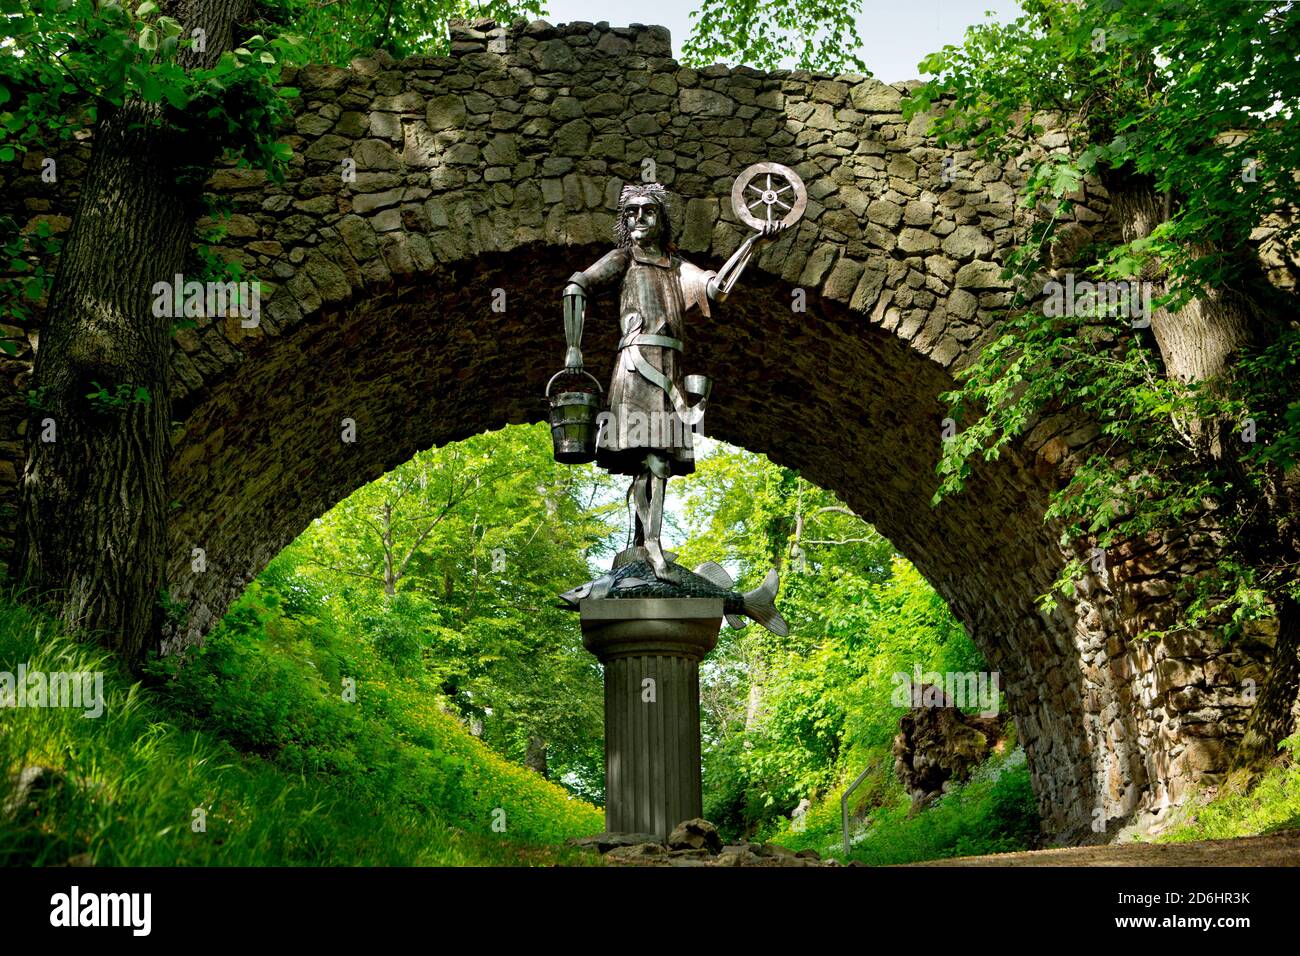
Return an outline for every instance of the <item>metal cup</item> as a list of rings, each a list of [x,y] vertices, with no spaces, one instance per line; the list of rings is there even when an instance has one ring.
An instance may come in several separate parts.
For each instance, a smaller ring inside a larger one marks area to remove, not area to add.
[[[711,391],[712,382],[708,376],[700,374],[685,375],[683,380],[685,391],[689,397],[696,400],[707,398]]]

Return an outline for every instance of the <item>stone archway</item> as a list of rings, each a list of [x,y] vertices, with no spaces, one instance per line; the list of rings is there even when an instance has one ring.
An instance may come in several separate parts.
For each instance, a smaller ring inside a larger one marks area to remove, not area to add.
[[[176,508],[169,532],[169,584],[190,615],[177,643],[199,640],[248,581],[313,519],[361,485],[430,446],[543,415],[542,387],[563,356],[558,296],[567,276],[607,250],[618,187],[648,172],[675,192],[682,252],[716,267],[743,238],[726,199],[735,174],[766,159],[793,166],[809,186],[810,208],[798,229],[768,247],[725,307],[689,330],[688,363],[716,380],[706,430],[791,466],[838,494],[905,553],[948,601],[1001,678],[1030,762],[1046,830],[1070,840],[1184,799],[1190,785],[1219,771],[1246,715],[1232,677],[1258,665],[1198,634],[1146,645],[1135,638],[1161,610],[1171,579],[1210,560],[1172,541],[1119,556],[1106,580],[1088,580],[1077,602],[1045,617],[1034,605],[1066,559],[1041,515],[1062,465],[1092,437],[1069,418],[1045,421],[999,462],[982,469],[963,496],[931,509],[944,408],[939,397],[982,345],[1007,294],[998,265],[1021,227],[1012,203],[1020,172],[939,150],[899,114],[907,89],[860,78],[678,67],[662,28],[519,23],[506,30],[484,23],[454,27],[450,57],[356,60],[351,69],[305,68],[292,135],[296,159],[283,185],[241,168],[219,169],[209,187],[232,205],[224,251],[271,285],[259,327],[243,329],[238,318],[211,319],[178,333],[172,368],[179,429],[168,475]],[[591,361],[613,352],[612,310],[594,301],[586,349]],[[4,451],[18,453],[22,368],[2,407]],[[1083,195],[1081,229],[1104,223],[1104,195]],[[189,556],[202,547],[208,569],[193,574]],[[344,418],[355,422],[356,442],[342,441]],[[496,290],[505,290],[505,311],[492,311]],[[48,201],[28,213],[57,217]]]

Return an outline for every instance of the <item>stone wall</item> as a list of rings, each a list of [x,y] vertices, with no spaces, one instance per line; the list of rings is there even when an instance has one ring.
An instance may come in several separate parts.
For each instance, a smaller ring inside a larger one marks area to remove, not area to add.
[[[755,161],[785,162],[803,177],[811,197],[802,223],[765,247],[729,301],[690,327],[687,366],[716,380],[706,431],[766,454],[838,494],[909,557],[950,603],[1001,678],[1029,758],[1048,833],[1077,840],[1181,801],[1194,781],[1213,781],[1246,711],[1237,691],[1268,650],[1226,652],[1203,634],[1144,644],[1137,636],[1165,609],[1173,582],[1209,561],[1204,549],[1169,540],[1130,548],[1070,606],[1045,616],[1034,605],[1065,559],[1043,516],[1046,499],[1096,433],[1070,416],[1045,421],[998,462],[980,468],[967,493],[931,509],[946,389],[988,339],[995,312],[1009,301],[1000,263],[1028,223],[1013,201],[1024,172],[939,148],[899,112],[910,89],[852,76],[679,66],[662,27],[517,23],[506,29],[485,23],[453,27],[451,56],[355,60],[350,69],[305,68],[288,81],[302,90],[288,135],[295,156],[284,184],[247,169],[219,168],[209,189],[230,207],[222,253],[264,281],[262,323],[248,330],[232,315],[177,332],[172,367],[177,429],[169,476],[175,505],[168,572],[173,593],[191,612],[173,647],[200,640],[249,580],[318,514],[420,449],[544,415],[543,386],[563,357],[559,296],[566,277],[609,249],[617,191],[647,168],[675,194],[674,222],[684,256],[716,269],[746,236],[728,202],[734,176]],[[0,205],[66,229],[86,144],[61,155],[59,184],[43,184],[32,156]],[[15,505],[32,348],[2,362],[6,392],[0,396],[0,505]],[[616,315],[609,299],[592,301],[584,352],[594,368],[612,356]],[[1081,238],[1107,226],[1105,194],[1088,186],[1073,227]],[[191,572],[192,549],[205,550],[207,571]],[[345,419],[355,422],[356,441],[342,441]],[[792,308],[801,289],[808,309]]]

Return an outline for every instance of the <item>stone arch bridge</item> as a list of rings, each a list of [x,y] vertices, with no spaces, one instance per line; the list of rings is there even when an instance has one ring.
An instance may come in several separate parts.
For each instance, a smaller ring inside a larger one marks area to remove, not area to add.
[[[1208,561],[1178,541],[1148,541],[1112,557],[1105,580],[1087,579],[1076,602],[1046,616],[1034,605],[1065,559],[1043,515],[1046,498],[1092,432],[1063,418],[1044,421],[958,498],[931,508],[946,391],[989,336],[994,312],[1008,302],[999,264],[1026,224],[1013,199],[1023,173],[939,149],[900,114],[908,89],[858,77],[679,66],[662,27],[519,23],[505,29],[483,22],[453,26],[450,56],[356,60],[349,69],[306,67],[290,81],[302,90],[287,139],[295,156],[283,185],[247,169],[219,168],[208,188],[230,205],[223,251],[264,281],[261,325],[247,330],[237,318],[204,319],[177,334],[171,373],[178,427],[171,462],[170,588],[191,610],[183,641],[198,641],[250,579],[318,514],[421,449],[544,416],[543,386],[563,357],[559,297],[565,278],[609,249],[617,191],[647,168],[674,193],[681,251],[715,269],[746,235],[727,199],[736,174],[756,161],[781,161],[801,174],[811,198],[799,227],[768,245],[727,303],[691,326],[690,366],[715,378],[707,431],[787,464],[840,496],[908,556],[948,601],[1000,677],[1027,752],[1047,832],[1071,840],[1166,810],[1221,770],[1247,710],[1235,689],[1261,665],[1198,634],[1144,644],[1136,635],[1160,616],[1174,580]],[[5,364],[0,414],[0,492],[10,517],[2,547],[11,547],[31,359],[30,347]],[[5,203],[25,220],[67,228],[85,143],[56,187],[41,181],[37,156],[8,188]],[[612,353],[616,315],[609,300],[592,302],[585,351],[594,364]],[[1079,231],[1106,227],[1105,195],[1090,188],[1077,211]],[[206,550],[207,572],[191,573],[193,547]],[[341,441],[343,418],[356,422],[356,442]],[[506,311],[492,311],[494,289],[506,290]],[[807,311],[793,310],[794,289],[806,291]]]

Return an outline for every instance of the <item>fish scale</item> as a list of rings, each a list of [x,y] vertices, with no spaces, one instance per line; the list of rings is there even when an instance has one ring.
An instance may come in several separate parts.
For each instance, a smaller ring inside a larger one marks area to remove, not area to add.
[[[699,598],[724,600],[724,613],[738,614],[744,612],[744,596],[739,591],[722,589],[699,575],[675,563],[669,563],[669,571],[676,580],[671,582],[662,580],[656,577],[652,568],[647,562],[638,560],[626,564],[613,573],[614,583],[607,596],[612,599],[633,598]],[[625,583],[630,579],[636,579],[642,582],[630,586]]]

